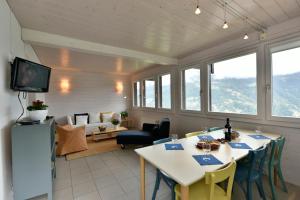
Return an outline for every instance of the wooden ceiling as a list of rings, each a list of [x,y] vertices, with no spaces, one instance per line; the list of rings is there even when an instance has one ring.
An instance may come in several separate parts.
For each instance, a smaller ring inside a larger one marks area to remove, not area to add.
[[[199,0],[199,5],[202,11],[200,15],[194,15],[197,0],[79,0],[7,0],[9,4],[22,26],[26,28],[47,32],[113,46],[164,56],[175,58],[180,58],[189,54],[237,37],[241,37],[245,31],[250,32],[255,30],[251,27],[246,25],[243,19],[230,13],[227,14],[227,20],[230,27],[226,30],[221,29],[224,21],[224,9],[216,2],[224,2],[221,0]],[[266,27],[274,25],[296,17],[300,16],[300,0],[227,0],[228,6],[239,12],[242,16],[247,17],[252,21]]]

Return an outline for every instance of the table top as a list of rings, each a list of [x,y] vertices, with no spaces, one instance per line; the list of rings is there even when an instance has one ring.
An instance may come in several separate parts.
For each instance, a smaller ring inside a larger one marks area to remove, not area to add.
[[[222,162],[225,164],[221,165],[210,165],[202,166],[191,156],[205,154],[203,150],[197,149],[195,146],[200,139],[196,136],[192,136],[194,137],[180,139],[175,142],[182,144],[184,150],[165,150],[164,144],[159,144],[137,149],[135,151],[137,154],[156,167],[161,170],[168,174],[171,178],[180,184],[186,186],[188,186],[203,178],[206,172],[214,171],[221,168],[230,163],[232,158],[238,160],[244,157],[248,154],[249,150],[247,149],[234,149],[230,147],[228,143],[222,144],[218,150],[209,152]],[[270,142],[270,139],[255,139],[248,136],[258,134],[266,136],[272,139],[276,139],[280,137],[280,135],[269,133],[256,133],[255,131],[247,130],[235,129],[240,133],[240,137],[235,140],[232,140],[232,142],[242,142],[247,144],[254,150]],[[224,136],[223,130],[206,133],[212,136],[216,139],[225,137]]]
[[[128,130],[126,127],[125,127],[119,126],[121,127],[113,128],[106,128],[106,130],[105,131],[101,131],[100,133],[99,129],[96,130],[91,133],[96,134],[104,134],[116,132]]]

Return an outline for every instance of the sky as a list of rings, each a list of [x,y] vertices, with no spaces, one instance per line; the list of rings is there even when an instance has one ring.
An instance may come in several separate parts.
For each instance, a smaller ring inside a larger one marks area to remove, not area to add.
[[[223,61],[215,63],[214,64],[214,74],[211,76],[215,79],[232,78],[245,78],[256,77],[256,53],[252,53],[254,54],[251,54]]]
[[[250,78],[256,77],[256,53],[247,55],[215,63],[214,64],[214,70],[215,72],[213,76],[214,79],[233,78]],[[273,75],[281,75],[292,74],[300,71],[300,47],[292,49],[274,53],[272,55],[272,63]]]
[[[275,53],[273,53],[272,58],[273,75],[283,75],[290,74],[298,72],[300,72],[300,47],[292,49],[291,49]]]

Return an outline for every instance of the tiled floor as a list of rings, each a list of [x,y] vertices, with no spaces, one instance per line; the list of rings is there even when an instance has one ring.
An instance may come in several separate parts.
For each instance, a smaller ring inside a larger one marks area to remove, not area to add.
[[[63,158],[57,158],[57,177],[54,184],[54,200],[135,200],[139,199],[139,161],[138,157],[133,150],[127,149],[104,153],[98,155],[70,161],[67,161]],[[148,164],[146,166],[146,193],[147,199],[151,199],[153,189],[155,180],[155,168]],[[279,199],[289,200],[300,199],[300,188],[289,184],[289,195],[279,191]],[[171,198],[169,190],[165,184],[162,181],[158,194],[157,199],[162,200],[170,200]],[[235,186],[233,194],[233,199],[244,199],[242,192]],[[257,191],[255,191],[255,199],[259,199]],[[43,200],[48,199],[44,197],[36,198],[35,199]],[[269,196],[268,187],[266,189]]]

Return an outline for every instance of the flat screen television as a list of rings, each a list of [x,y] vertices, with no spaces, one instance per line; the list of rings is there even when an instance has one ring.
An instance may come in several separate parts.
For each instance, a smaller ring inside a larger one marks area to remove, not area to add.
[[[51,71],[51,68],[45,66],[40,64],[36,63],[17,57],[16,57],[12,65],[11,76],[11,82],[10,86],[12,90],[17,91],[31,92],[42,93],[48,92],[49,88],[49,84]]]

